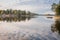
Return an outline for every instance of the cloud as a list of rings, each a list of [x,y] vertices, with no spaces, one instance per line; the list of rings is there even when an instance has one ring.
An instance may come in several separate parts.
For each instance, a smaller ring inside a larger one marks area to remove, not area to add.
[[[18,5],[13,5],[6,8],[18,9],[29,11],[38,13],[37,12],[39,9],[40,11],[43,10],[50,9],[50,6],[47,7],[47,5],[41,5],[37,6],[33,5],[20,5],[16,4]]]
[[[29,11],[33,12],[39,9],[36,5],[36,8],[35,6],[27,5],[14,5],[12,6],[6,8],[8,8],[17,9]]]
[[[30,11],[38,13],[39,9],[41,11],[39,12],[46,10],[50,10],[51,6],[50,4],[45,4],[43,3],[47,1],[35,0],[20,0],[19,2],[13,5],[14,7],[12,8],[17,9],[18,9]],[[40,3],[41,1],[41,5]]]
[[[34,12],[39,13],[40,12],[44,12],[50,10],[51,10],[51,4],[56,1],[52,0],[54,1],[46,0],[48,1],[44,0],[0,0],[0,5],[1,5],[0,9],[11,9],[9,8],[16,9],[25,10]]]

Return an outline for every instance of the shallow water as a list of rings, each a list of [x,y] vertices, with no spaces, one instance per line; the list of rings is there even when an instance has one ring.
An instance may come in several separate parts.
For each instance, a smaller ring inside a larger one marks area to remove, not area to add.
[[[60,27],[59,29],[60,25],[59,26],[60,22],[60,21],[55,19],[53,18],[55,17],[51,18],[47,18],[47,16],[38,16],[40,17],[32,18],[24,18],[26,19],[23,18],[18,21],[19,20],[14,20],[10,21],[12,20],[5,21],[7,20],[1,21],[0,22],[0,40],[60,40],[60,32],[59,34],[60,30]]]

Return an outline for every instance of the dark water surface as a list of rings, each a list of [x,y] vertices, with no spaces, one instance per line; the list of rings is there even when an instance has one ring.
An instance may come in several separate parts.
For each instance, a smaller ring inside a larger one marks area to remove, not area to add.
[[[55,19],[53,18],[55,17],[51,18],[47,18],[47,16],[38,16],[40,17],[33,18],[29,17],[25,17],[17,18],[18,19],[14,18],[9,18],[5,19],[7,18],[3,19],[5,18],[1,19],[0,20],[0,40],[60,40],[60,21]],[[2,20],[3,20],[3,21],[2,22]],[[6,22],[6,20],[7,20],[7,21]]]

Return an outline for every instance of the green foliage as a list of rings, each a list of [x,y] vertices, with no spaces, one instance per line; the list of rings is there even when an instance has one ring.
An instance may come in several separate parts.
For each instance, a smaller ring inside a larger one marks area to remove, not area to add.
[[[59,4],[55,10],[56,14],[56,15],[60,15],[60,6]]]
[[[21,10],[12,10],[12,9],[7,9],[7,10],[0,10],[0,14],[15,14],[15,15],[26,15],[31,13],[30,11],[29,12],[26,12],[26,11],[21,11]],[[30,13],[29,12],[30,12]]]
[[[58,4],[54,3],[52,5],[52,10],[55,11],[55,9],[57,5]]]
[[[60,1],[58,4],[54,3],[52,5],[52,9],[56,14],[54,15],[60,15]]]
[[[17,10],[8,9],[6,10],[0,10],[0,18],[7,18],[5,17],[10,18],[8,17],[12,18],[17,17],[15,18],[27,17],[32,17],[36,15],[35,13],[30,13],[32,12],[28,11],[23,10],[25,11]]]

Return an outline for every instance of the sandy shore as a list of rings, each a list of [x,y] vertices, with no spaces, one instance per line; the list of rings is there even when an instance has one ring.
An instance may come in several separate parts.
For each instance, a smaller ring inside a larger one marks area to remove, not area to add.
[[[60,20],[60,16],[54,16],[55,21],[56,20]]]

